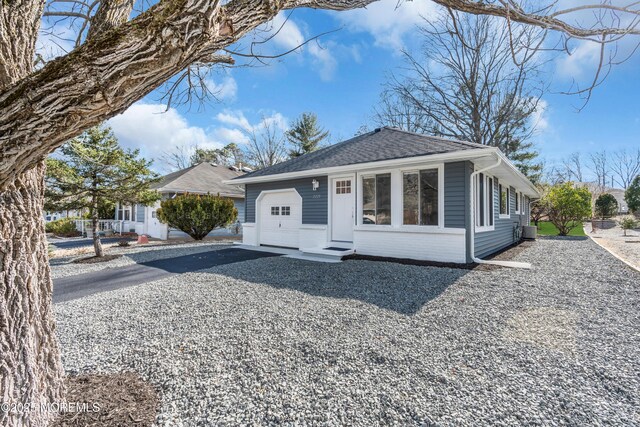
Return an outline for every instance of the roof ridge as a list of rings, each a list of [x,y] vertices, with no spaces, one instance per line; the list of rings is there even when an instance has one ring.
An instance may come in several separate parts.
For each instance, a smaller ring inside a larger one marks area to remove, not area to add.
[[[482,147],[489,147],[488,145],[476,143],[468,141],[460,140],[460,139],[427,134],[411,131],[406,130],[390,126],[383,126],[383,128],[390,130],[399,132],[427,138],[431,138],[449,142],[457,143],[479,148]]]

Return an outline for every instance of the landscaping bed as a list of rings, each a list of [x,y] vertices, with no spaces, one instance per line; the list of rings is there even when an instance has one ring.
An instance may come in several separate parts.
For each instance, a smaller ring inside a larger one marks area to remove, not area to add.
[[[532,262],[533,269],[464,270],[356,260],[333,265],[279,257],[229,264],[198,273],[189,273],[134,287],[96,295],[55,305],[64,366],[70,374],[135,372],[160,391],[161,401],[156,425],[430,425],[453,426],[492,425],[635,425],[640,404],[640,321],[637,310],[640,303],[640,275],[589,240],[541,239],[514,256],[515,261]]]

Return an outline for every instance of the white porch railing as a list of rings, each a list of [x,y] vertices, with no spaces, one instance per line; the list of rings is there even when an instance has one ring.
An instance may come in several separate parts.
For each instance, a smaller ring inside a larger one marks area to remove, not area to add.
[[[122,234],[123,228],[124,220],[98,220],[98,231],[107,234],[111,233],[116,234]],[[75,220],[76,229],[84,235],[86,234],[88,238],[93,236],[92,224],[92,220],[88,219],[83,220]]]

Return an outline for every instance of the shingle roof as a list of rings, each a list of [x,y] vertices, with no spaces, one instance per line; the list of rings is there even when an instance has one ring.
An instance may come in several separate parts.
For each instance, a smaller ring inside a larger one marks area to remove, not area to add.
[[[244,175],[243,178],[263,176],[339,166],[421,156],[488,147],[479,144],[413,133],[389,127],[384,127],[302,156]]]
[[[203,162],[191,167],[174,172],[164,176],[161,181],[152,185],[151,188],[161,191],[202,193],[220,194],[224,196],[233,197],[244,197],[244,191],[242,186],[229,184],[223,182],[244,175],[242,172],[232,170],[225,166],[215,166],[209,163]]]

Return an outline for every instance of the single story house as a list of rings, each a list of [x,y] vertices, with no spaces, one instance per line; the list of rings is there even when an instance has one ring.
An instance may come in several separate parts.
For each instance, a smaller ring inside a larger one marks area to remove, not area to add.
[[[242,219],[244,215],[244,189],[240,185],[225,182],[244,174],[243,170],[234,167],[230,167],[204,162],[163,176],[159,182],[152,184],[151,188],[161,193],[163,201],[182,193],[211,194],[231,198],[238,211],[238,218]],[[166,240],[171,237],[187,237],[185,233],[160,222],[156,215],[156,211],[160,206],[160,201],[151,206],[137,205],[123,205],[118,203],[116,206],[115,219],[124,221],[123,230],[133,231],[139,234],[145,234],[155,238]],[[228,234],[228,230],[213,230],[211,235]]]
[[[245,186],[245,204],[242,242],[246,245],[296,248],[309,254],[353,253],[376,256],[460,263],[472,262],[507,247],[520,239],[522,226],[529,223],[531,201],[540,197],[536,188],[497,148],[460,141],[412,133],[388,127],[384,127],[291,160],[235,178],[227,182]]]

